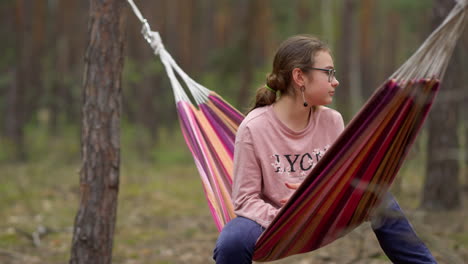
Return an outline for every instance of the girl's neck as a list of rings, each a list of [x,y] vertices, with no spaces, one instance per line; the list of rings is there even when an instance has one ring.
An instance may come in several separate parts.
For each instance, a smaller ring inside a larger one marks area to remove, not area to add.
[[[273,104],[273,109],[278,118],[289,128],[294,131],[300,131],[307,127],[311,114],[311,107],[304,107],[302,98],[296,97],[289,95],[282,95],[278,101]]]

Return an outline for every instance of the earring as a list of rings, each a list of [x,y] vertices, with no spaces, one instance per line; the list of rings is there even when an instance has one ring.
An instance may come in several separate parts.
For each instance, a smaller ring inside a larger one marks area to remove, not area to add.
[[[306,102],[304,94],[305,86],[301,86],[301,91],[304,103],[303,102],[304,107],[307,107],[308,105],[307,100]]]

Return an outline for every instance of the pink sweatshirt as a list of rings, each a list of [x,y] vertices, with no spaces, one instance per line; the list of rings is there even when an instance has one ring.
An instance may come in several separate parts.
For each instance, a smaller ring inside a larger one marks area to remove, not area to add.
[[[330,146],[344,129],[344,123],[340,113],[332,109],[322,106],[312,115],[306,128],[301,131],[294,131],[290,129],[280,121],[270,105],[255,109],[249,113],[239,127],[236,137],[234,159],[234,177],[232,197],[236,214],[250,219],[265,227],[269,225],[281,207],[280,200],[289,198],[294,191],[286,187],[284,183],[301,183]]]

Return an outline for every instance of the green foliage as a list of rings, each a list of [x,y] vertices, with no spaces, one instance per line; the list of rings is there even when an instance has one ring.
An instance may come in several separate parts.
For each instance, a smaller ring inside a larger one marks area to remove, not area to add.
[[[0,152],[0,164],[5,163],[11,161],[10,159],[13,154],[15,150],[15,146],[13,142],[5,137],[1,137],[0,135],[0,147],[1,145]]]
[[[173,167],[182,164],[193,164],[193,158],[188,148],[185,143],[181,130],[177,127],[175,131],[171,131],[167,129],[160,129],[158,144],[153,148],[151,153],[154,160],[159,166],[168,167]]]
[[[403,14],[413,14],[416,12],[431,9],[433,5],[433,0],[417,1],[398,0],[388,1],[381,0],[380,3],[381,3],[383,7],[397,10]]]
[[[31,159],[28,163],[10,164],[0,164],[2,173],[2,184],[0,184],[0,218],[4,220],[0,225],[0,248],[16,250],[27,248],[30,253],[43,249],[50,253],[43,255],[44,263],[59,263],[67,261],[72,233],[68,231],[72,227],[74,218],[78,209],[79,195],[79,171],[80,167],[79,152],[79,129],[71,126],[63,129],[59,136],[53,136],[47,133],[47,129],[39,126],[29,126],[27,134],[28,141],[31,146],[29,155]],[[191,157],[180,133],[161,132],[161,142],[151,148],[155,160],[141,159],[140,149],[135,146],[136,137],[146,137],[144,133],[134,134],[139,128],[124,124],[122,135],[122,152],[118,217],[115,239],[116,258],[123,256],[125,260],[130,255],[137,256],[138,248],[157,239],[165,240],[175,232],[167,228],[169,224],[187,216],[204,215],[208,213],[202,187]],[[35,249],[30,241],[15,231],[17,229],[31,233],[41,224],[56,231],[41,240],[44,245],[42,249]],[[199,235],[194,228],[190,227],[177,229],[178,237],[191,237]]]
[[[126,83],[140,83],[143,78],[143,73],[140,69],[140,64],[133,59],[129,57],[125,57],[125,66],[123,69],[123,81],[124,79]]]
[[[5,47],[5,48],[2,52],[2,57],[0,60],[0,69],[5,68],[11,68],[14,64],[13,65],[15,58],[16,60],[16,51],[14,47],[10,46],[9,47]],[[4,83],[0,82],[0,86],[2,86],[2,84]],[[0,78],[3,79],[3,78],[4,77]]]
[[[457,244],[456,243],[456,247],[464,248],[468,248],[468,234],[466,233],[457,233],[453,235],[453,237],[455,240]]]
[[[80,131],[77,125],[69,125],[65,126],[61,129],[60,136],[55,136],[50,133],[50,129],[47,125],[47,123],[38,123],[32,122],[26,126],[25,133],[25,140],[28,147],[28,157],[31,162],[37,162],[43,160],[45,156],[51,156],[52,159],[59,159],[69,163],[74,162],[80,158]]]
[[[144,160],[155,163],[159,167],[172,167],[178,164],[189,164],[194,161],[186,145],[179,127],[173,128],[161,127],[158,132],[159,137],[155,144],[150,144],[152,141],[150,132],[142,126],[129,124],[128,122],[124,122],[121,135],[122,147],[122,160],[127,160],[132,163],[140,160]]]
[[[419,1],[395,0],[391,1],[382,1],[380,2],[382,6],[387,12],[391,11],[395,11],[399,14],[403,24],[402,29],[413,33],[417,33],[421,31],[422,28],[425,31],[429,31],[431,24],[430,16],[424,16],[419,17],[418,15],[425,14],[430,14],[433,6],[433,0]],[[421,18],[416,20],[415,17]]]
[[[208,72],[208,73],[201,75],[199,81],[201,84],[210,89],[221,95],[225,100],[236,106],[236,101],[238,92],[240,85],[240,80],[237,73],[233,72],[229,74],[222,74],[212,73]]]
[[[146,137],[144,132],[137,135],[135,131],[143,129],[124,123],[122,134],[122,155],[117,224],[114,241],[114,262],[119,263],[132,259],[139,263],[153,263],[166,260],[170,263],[174,263],[178,256],[168,255],[168,248],[177,252],[195,252],[208,258],[218,234],[211,221],[199,176],[180,132],[161,131],[157,145],[149,147],[154,155],[151,159],[139,158],[141,149],[135,145],[136,137]],[[76,136],[79,132],[79,128],[69,127],[59,136],[53,137],[44,132],[41,128],[29,129],[37,133],[28,132],[28,137],[37,136],[43,143],[34,143],[36,151],[45,148],[31,162],[24,164],[7,164],[2,166],[2,184],[0,184],[0,218],[4,219],[0,227],[0,248],[28,252],[39,257],[45,263],[62,263],[68,260],[72,233],[70,232],[79,204],[79,147],[65,155],[61,155],[63,149],[67,149],[66,145],[73,144],[80,145]],[[417,151],[411,153],[399,176],[402,177],[402,193],[396,196],[407,213],[418,206],[418,195],[420,191],[425,150],[424,140],[417,143]],[[28,239],[17,233],[15,229],[31,232],[40,224],[56,231],[42,239],[43,247],[35,248]],[[466,248],[467,239],[466,232],[446,233],[439,238],[454,244],[455,249]],[[349,241],[352,246],[346,250],[355,253],[356,237],[348,236],[339,241]],[[183,248],[182,243],[202,244],[201,249]],[[375,261],[388,262],[387,258],[382,254],[370,256]],[[337,249],[336,245],[332,245],[323,250]],[[297,263],[292,258],[287,260],[291,263]],[[311,255],[301,257],[310,259]],[[193,263],[205,263],[200,261]]]
[[[0,247],[3,248],[4,248],[13,244],[19,244],[20,242],[20,238],[15,234],[13,230],[10,230],[9,233],[3,234],[0,235]]]

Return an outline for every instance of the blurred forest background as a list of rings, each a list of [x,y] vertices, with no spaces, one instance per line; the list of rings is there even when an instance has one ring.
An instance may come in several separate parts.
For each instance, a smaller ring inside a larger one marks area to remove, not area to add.
[[[84,58],[88,42],[88,1],[66,0],[1,0],[0,5],[0,47],[2,54],[0,63],[0,263],[64,263],[69,257],[72,227],[79,200],[80,136]],[[257,87],[261,86],[271,68],[273,54],[280,42],[289,36],[302,33],[317,35],[328,43],[333,51],[339,84],[333,106],[349,121],[376,88],[412,54],[448,12],[455,2],[448,0],[237,0],[155,0],[135,1],[153,29],[160,32],[165,47],[184,70],[195,80],[218,93],[242,111],[246,110]],[[127,7],[126,44],[123,81],[122,144],[122,164],[118,216],[114,246],[114,263],[209,263],[217,234],[209,213],[192,159],[180,133],[172,91],[162,65],[140,33],[141,24]],[[468,182],[468,35],[466,29],[459,42],[430,116],[392,189],[417,230],[441,263],[464,263],[468,258],[467,188]],[[368,227],[363,227],[345,238],[319,251],[289,259],[289,263],[388,263]]]

